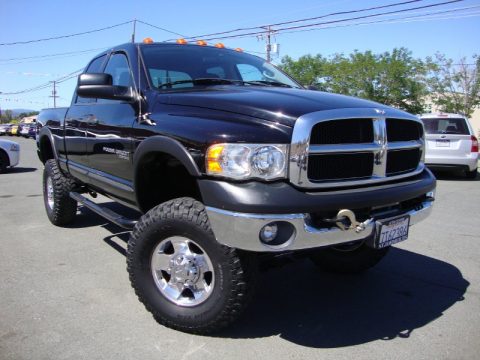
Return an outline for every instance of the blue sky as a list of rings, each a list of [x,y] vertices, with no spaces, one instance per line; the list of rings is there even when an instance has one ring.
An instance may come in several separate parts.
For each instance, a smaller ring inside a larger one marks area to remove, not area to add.
[[[135,18],[186,36],[193,36],[244,27],[257,26],[317,16],[339,11],[345,11],[401,2],[398,0],[366,1],[340,0],[254,1],[250,0],[234,1],[152,1],[140,0],[124,1],[100,0],[64,1],[48,0],[0,0],[0,43],[31,40],[81,32],[125,22]],[[327,56],[336,53],[349,53],[354,50],[380,52],[389,51],[396,47],[405,47],[411,50],[415,57],[424,58],[440,51],[456,61],[480,52],[480,0],[465,0],[424,10],[415,10],[413,14],[392,15],[354,21],[358,25],[343,26],[339,24],[313,31],[283,33],[276,35],[274,41],[280,44],[280,57],[287,55],[296,58],[305,54],[321,54]],[[18,108],[39,109],[52,106],[51,89],[16,95],[5,95],[5,93],[17,91],[43,84],[83,67],[100,49],[129,41],[132,33],[132,25],[128,24],[97,33],[56,40],[7,46],[0,46],[0,93],[0,109]],[[250,37],[220,40],[228,47],[239,47],[259,55],[265,51],[265,42],[254,37]],[[148,36],[159,41],[180,37],[142,24],[137,24],[137,40]],[[447,0],[424,0],[398,7],[364,13],[326,18],[318,21],[331,20],[440,3]],[[57,105],[68,107],[75,84],[75,78],[59,84]],[[5,60],[9,59],[81,51],[93,50],[79,54],[70,54],[48,58]],[[429,17],[425,19],[425,13],[441,12]],[[377,20],[386,20],[381,23],[365,24]],[[405,16],[416,16],[406,20]],[[275,58],[274,63],[279,62],[280,58]]]

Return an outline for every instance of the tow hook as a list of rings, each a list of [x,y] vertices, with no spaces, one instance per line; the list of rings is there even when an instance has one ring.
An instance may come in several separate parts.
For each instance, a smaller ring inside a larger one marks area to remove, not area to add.
[[[375,220],[372,218],[368,219],[361,223],[357,221],[354,212],[348,209],[341,209],[337,214],[336,218],[332,219],[324,219],[329,222],[334,222],[342,231],[353,230],[357,233],[364,231],[368,225],[372,223]]]

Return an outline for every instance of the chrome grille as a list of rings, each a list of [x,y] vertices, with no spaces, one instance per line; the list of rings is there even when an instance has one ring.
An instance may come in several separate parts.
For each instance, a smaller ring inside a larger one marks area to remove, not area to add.
[[[293,131],[290,160],[290,181],[298,187],[315,188],[375,183],[414,175],[420,173],[424,167],[422,160],[424,151],[423,124],[416,117],[394,109],[381,110],[375,109],[342,109],[318,112],[301,116],[297,121]]]
[[[373,153],[353,153],[351,154],[335,154],[315,155],[309,157],[308,176],[309,179],[322,180],[332,180],[358,178],[367,178],[372,176],[373,164]],[[338,165],[342,163],[342,167]]]
[[[415,170],[419,164],[420,158],[420,149],[408,149],[404,150],[389,151],[387,155],[387,164],[386,173],[387,177],[393,176],[398,174],[407,173]]]
[[[365,119],[347,119],[342,121],[342,126],[339,128],[337,121],[327,121],[318,123],[313,126],[311,133],[310,144],[314,145],[329,144],[356,143],[368,143],[373,141],[373,124],[371,120]]]

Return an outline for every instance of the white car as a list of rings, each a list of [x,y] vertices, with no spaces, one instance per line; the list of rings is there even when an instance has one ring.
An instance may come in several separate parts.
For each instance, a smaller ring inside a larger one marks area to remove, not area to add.
[[[0,124],[0,136],[2,135],[6,135],[6,131],[8,126],[7,124]]]
[[[425,163],[429,168],[436,169],[440,169],[463,170],[467,178],[474,179],[477,175],[478,152],[479,150],[478,141],[468,120],[465,116],[457,114],[441,113],[436,113],[432,114],[425,114],[420,116],[425,128],[426,151],[425,158]]]
[[[8,140],[0,139],[0,173],[4,172],[7,167],[12,167],[18,165],[20,156],[20,147],[18,143]]]

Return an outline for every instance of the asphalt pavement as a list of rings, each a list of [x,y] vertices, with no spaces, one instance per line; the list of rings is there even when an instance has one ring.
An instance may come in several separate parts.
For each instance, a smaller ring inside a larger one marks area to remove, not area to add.
[[[478,359],[480,354],[480,175],[472,182],[460,177],[440,174],[434,211],[431,217],[411,229],[409,239],[395,247],[378,266],[362,275],[352,276],[333,275],[319,271],[307,259],[259,274],[259,287],[254,301],[242,318],[229,329],[213,336],[195,336],[168,329],[158,324],[137,299],[129,283],[125,260],[125,250],[128,233],[87,210],[80,207],[75,224],[67,228],[51,226],[44,212],[41,183],[43,167],[36,156],[34,140],[6,137],[22,144],[20,165],[0,177],[0,359],[28,360],[83,359],[302,359]]]

